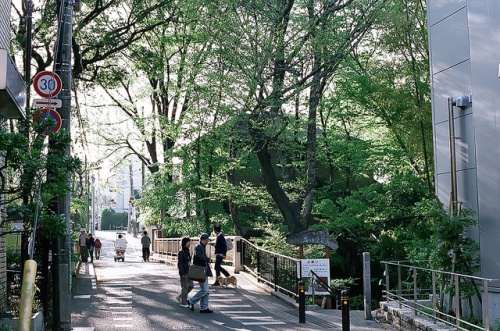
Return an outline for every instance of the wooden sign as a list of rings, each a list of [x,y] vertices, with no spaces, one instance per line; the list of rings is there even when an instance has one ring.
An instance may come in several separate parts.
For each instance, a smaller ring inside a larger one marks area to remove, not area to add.
[[[337,249],[338,245],[336,241],[329,236],[328,230],[307,230],[286,239],[287,243],[298,245],[311,244],[317,244],[326,246],[332,249]]]

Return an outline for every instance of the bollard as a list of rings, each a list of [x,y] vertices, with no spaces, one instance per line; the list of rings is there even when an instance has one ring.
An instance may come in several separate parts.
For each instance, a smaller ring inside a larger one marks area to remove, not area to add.
[[[299,296],[298,298],[299,302],[299,323],[305,323],[305,284],[303,280],[301,280],[298,282]]]
[[[346,289],[341,292],[341,299],[342,319],[342,331],[350,331],[350,326],[349,305],[349,293]]]

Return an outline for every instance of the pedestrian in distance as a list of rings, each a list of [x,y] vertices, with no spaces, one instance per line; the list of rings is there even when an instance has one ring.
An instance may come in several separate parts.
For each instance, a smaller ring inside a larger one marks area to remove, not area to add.
[[[208,278],[213,276],[212,272],[210,268],[210,258],[206,254],[206,247],[209,241],[209,236],[207,233],[203,233],[200,237],[200,242],[195,248],[195,253],[193,259],[193,264],[201,266],[206,267],[206,276],[204,280],[198,282],[200,289],[196,294],[187,301],[188,306],[191,311],[194,311],[194,306],[199,300],[200,304],[200,313],[213,313],[213,311],[208,308],[209,300],[209,291]]]
[[[97,238],[95,240],[95,256],[96,260],[99,260],[100,256],[101,249],[102,245],[101,241]]]
[[[220,286],[220,282],[218,280],[221,273],[226,277],[229,277],[229,272],[222,267],[222,262],[226,257],[227,251],[227,247],[225,238],[222,232],[220,224],[216,224],[213,229],[216,235],[215,250],[215,258],[216,256],[215,264],[216,280],[212,286]]]
[[[179,272],[181,288],[181,294],[177,297],[181,307],[190,307],[187,303],[187,297],[191,290],[193,289],[194,285],[192,280],[188,279],[188,275],[189,267],[191,263],[191,250],[190,252],[191,241],[189,237],[184,237],[181,242],[181,248],[177,255],[178,260],[177,265]]]
[[[80,254],[80,255],[82,262],[88,262],[88,257],[87,240],[87,236],[84,229],[81,229],[81,230],[78,241],[79,242]]]
[[[145,261],[149,261],[150,253],[150,247],[151,241],[146,230],[143,232],[143,236],[141,239],[142,246],[143,260]]]
[[[88,237],[86,243],[87,249],[91,259],[91,263],[93,263],[93,256],[95,245],[95,241],[92,235],[93,234],[88,234]]]

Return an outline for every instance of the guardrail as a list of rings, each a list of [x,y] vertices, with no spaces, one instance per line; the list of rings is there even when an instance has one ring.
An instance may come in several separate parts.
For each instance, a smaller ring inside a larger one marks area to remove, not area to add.
[[[300,260],[279,254],[260,248],[246,239],[241,239],[241,258],[243,269],[251,274],[260,281],[270,286],[276,291],[280,291],[294,298],[298,297],[298,287],[297,270],[300,270]]]
[[[455,273],[442,271],[411,265],[406,261],[381,261],[385,266],[385,294],[387,302],[394,301],[399,304],[399,308],[406,307],[412,309],[415,315],[421,314],[430,317],[434,322],[439,321],[455,327],[459,330],[490,330],[490,323],[488,293],[488,285],[495,279],[490,279]],[[472,322],[478,313],[482,315],[482,325]]]

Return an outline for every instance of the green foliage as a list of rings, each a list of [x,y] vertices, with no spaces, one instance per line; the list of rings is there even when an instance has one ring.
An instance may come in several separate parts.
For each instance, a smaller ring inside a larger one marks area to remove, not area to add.
[[[127,213],[116,213],[113,209],[109,208],[107,208],[102,211],[101,218],[101,228],[104,229],[113,229],[118,226],[123,227],[121,226],[127,227],[128,223],[128,217]]]
[[[46,124],[23,121],[16,122],[17,126],[7,126],[3,120],[0,124],[0,151],[4,156],[3,165],[8,173],[9,182],[0,182],[0,193],[5,194],[6,198],[2,203],[6,201],[8,214],[23,222],[23,230],[36,231],[36,235],[41,239],[50,240],[66,234],[65,215],[56,215],[53,209],[53,202],[66,196],[71,190],[68,178],[81,168],[81,163],[78,159],[64,155],[70,142],[70,136],[65,130],[55,133],[51,133],[48,141],[41,132],[45,131]],[[33,113],[28,110],[27,117],[31,117]],[[35,246],[35,251],[40,249]]]

